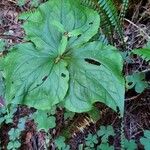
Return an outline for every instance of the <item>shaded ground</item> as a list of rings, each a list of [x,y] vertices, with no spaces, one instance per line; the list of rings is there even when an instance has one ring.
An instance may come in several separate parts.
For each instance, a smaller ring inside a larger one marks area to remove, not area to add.
[[[116,113],[101,104],[96,104],[96,107],[99,108],[101,119],[94,123],[86,114],[76,114],[72,121],[64,121],[64,110],[60,108],[57,109],[56,116],[57,120],[57,124],[56,128],[50,131],[54,139],[61,134],[64,128],[68,128],[70,131],[70,137],[67,142],[71,145],[71,150],[76,150],[79,144],[84,143],[84,139],[88,133],[95,133],[100,126],[101,125],[113,125],[115,129],[116,135],[114,140],[116,149],[119,149],[120,143],[120,125],[121,121],[118,117]],[[146,89],[142,94],[137,94],[134,90],[130,90],[126,93],[125,108],[125,113],[124,122],[125,126],[124,128],[127,139],[134,139],[137,141],[139,150],[142,150],[143,148],[139,143],[139,139],[143,134],[143,129],[150,129],[150,89]],[[131,51],[133,48],[137,48],[141,47],[145,44],[146,40],[150,34],[150,4],[141,5],[139,2],[139,5],[131,6],[131,10],[129,10],[127,18],[124,23],[124,30],[127,46],[127,52]],[[21,27],[21,21],[17,17],[20,12],[26,11],[31,9],[30,0],[23,6],[19,7],[15,1],[11,0],[0,0],[0,38],[6,40],[7,44],[5,48],[7,51],[7,48],[15,44],[23,41],[24,32]],[[21,150],[34,150],[43,149],[42,145],[45,141],[45,133],[36,131],[36,126],[33,121],[27,121],[25,131],[23,131],[21,139],[22,143]],[[5,150],[8,142],[8,132],[11,127],[15,127],[20,117],[26,116],[34,112],[34,109],[29,109],[25,107],[21,107],[19,106],[17,111],[14,116],[14,124],[3,124],[0,130],[0,144],[1,149]],[[126,62],[124,65],[124,74],[128,75],[136,71],[143,71],[150,68],[150,67],[147,63],[136,56],[132,56],[132,62]],[[150,83],[150,73],[148,72],[146,76],[146,80]],[[55,149],[53,142],[54,141],[50,141],[50,149]],[[80,128],[84,128],[84,132],[81,132]],[[115,44],[119,47],[119,43]],[[89,124],[88,123],[84,120],[88,120]]]

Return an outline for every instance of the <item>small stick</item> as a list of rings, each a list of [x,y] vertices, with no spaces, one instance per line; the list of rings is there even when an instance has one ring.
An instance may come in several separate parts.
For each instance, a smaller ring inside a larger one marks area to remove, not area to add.
[[[138,98],[141,94],[141,93],[137,95],[130,98],[126,98],[125,101],[130,101]]]
[[[138,29],[138,30],[142,31],[144,35],[149,39],[147,40],[150,40],[150,36],[141,28],[131,21],[125,18],[124,20],[128,22]]]

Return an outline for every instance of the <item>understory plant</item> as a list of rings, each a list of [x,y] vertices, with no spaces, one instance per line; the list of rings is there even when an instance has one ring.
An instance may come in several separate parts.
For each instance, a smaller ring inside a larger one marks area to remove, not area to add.
[[[63,1],[65,0],[52,0],[40,5],[38,9],[31,13],[24,13],[19,17],[26,20],[23,25],[26,35],[26,42],[14,46],[10,51],[8,55],[2,58],[2,73],[5,80],[5,97],[7,105],[11,103],[28,105],[29,107],[33,107],[39,110],[49,110],[57,104],[62,103],[66,109],[75,112],[85,112],[91,110],[95,102],[102,102],[115,110],[119,108],[121,116],[123,116],[124,106],[124,80],[122,74],[122,69],[123,63],[122,58],[118,50],[113,46],[104,44],[99,40],[91,40],[98,32],[101,20],[101,17],[98,12],[85,6],[81,5],[79,0],[75,1],[71,0]]]
[[[113,150],[114,148],[113,146],[109,144],[109,139],[107,139],[111,136],[114,136],[114,134],[115,136],[114,131],[112,126],[101,126],[101,128],[95,133],[97,134],[91,135],[93,134],[89,133],[86,139],[85,144],[86,145],[85,150],[105,150],[103,149]],[[101,141],[100,143],[98,142]]]
[[[8,133],[9,137],[9,141],[7,147],[8,150],[15,150],[19,148],[20,148],[21,144],[20,137],[22,131],[24,130],[25,126],[26,118],[20,118],[19,121],[17,128],[11,128],[9,132]]]
[[[38,7],[38,8],[31,12],[25,12],[21,14],[19,18],[24,22],[22,26],[25,32],[24,42],[15,45],[10,48],[6,56],[3,52],[3,41],[0,45],[0,84],[0,98],[5,100],[5,107],[15,104],[27,105],[28,107],[32,107],[38,110],[32,116],[37,126],[38,131],[43,130],[47,132],[51,129],[55,128],[56,124],[55,112],[56,110],[56,105],[61,105],[65,110],[65,119],[73,117],[75,113],[89,112],[90,117],[91,115],[96,121],[97,115],[94,105],[97,102],[101,102],[120,114],[122,118],[124,114],[124,103],[125,89],[130,89],[134,87],[136,92],[139,93],[143,92],[149,85],[145,82],[145,75],[139,72],[132,75],[126,76],[126,83],[122,72],[123,68],[123,61],[121,53],[113,44],[113,32],[116,31],[124,46],[122,26],[120,20],[122,20],[128,5],[128,0],[123,0],[122,10],[119,16],[114,4],[113,0],[49,0]],[[85,140],[86,149],[92,149],[97,148],[97,150],[114,149],[114,147],[110,144],[108,139],[110,135],[114,137],[114,132],[111,126],[105,127],[103,126],[95,135],[89,134]],[[8,145],[8,149],[19,148],[21,144],[17,141],[22,130],[13,128],[9,131],[10,141]],[[65,144],[65,139],[62,135],[54,141],[56,148],[65,150],[70,149],[69,145]],[[145,48],[136,50],[132,52],[147,60],[150,60],[149,48],[145,47]],[[10,122],[9,117],[5,117],[8,113],[5,108],[1,110],[0,118],[0,122]],[[131,149],[136,147],[134,141],[124,140],[124,146],[127,150],[130,146]],[[24,5],[25,1],[18,1],[18,5]],[[34,5],[38,6],[34,0]],[[102,139],[100,144],[98,139]],[[140,141],[143,142],[144,138]]]

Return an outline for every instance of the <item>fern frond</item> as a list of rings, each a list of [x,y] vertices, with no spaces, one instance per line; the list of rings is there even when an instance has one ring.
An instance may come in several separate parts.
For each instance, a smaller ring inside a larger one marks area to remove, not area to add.
[[[112,38],[114,29],[114,27],[117,32],[121,40],[123,41],[123,33],[119,18],[118,12],[114,2],[113,0],[81,0],[81,2],[82,4],[91,8],[95,10],[100,14],[101,20],[101,27],[103,34],[105,34],[108,39],[112,44]]]
[[[128,8],[129,4],[129,0],[123,0],[122,5],[121,11],[120,14],[120,19],[122,22],[125,16],[125,14]]]
[[[113,27],[115,27],[116,30],[118,34],[122,41],[123,41],[123,33],[119,18],[117,10],[115,5],[113,1],[111,0],[99,0],[99,2],[98,2],[102,10],[104,10],[108,17]]]
[[[92,9],[93,9],[98,12],[101,18],[101,22],[100,26],[101,24],[101,29],[100,34],[102,31],[102,35],[103,33],[107,38],[110,43],[112,43],[113,35],[113,29],[110,21],[109,18],[104,10],[102,9],[101,8],[98,2],[98,0],[81,0],[81,4]]]
[[[140,49],[137,49],[133,51],[133,53],[138,55],[142,57],[142,59],[147,60],[145,61],[149,61],[150,59],[150,48],[144,48]]]

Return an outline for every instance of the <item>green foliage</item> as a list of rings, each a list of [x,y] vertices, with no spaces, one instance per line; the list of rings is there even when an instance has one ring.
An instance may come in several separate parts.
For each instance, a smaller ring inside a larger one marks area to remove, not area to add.
[[[19,129],[11,128],[12,129],[8,132],[9,138],[9,140],[15,141],[13,140],[17,139],[20,135],[20,130]]]
[[[97,131],[97,135],[100,137],[101,135],[102,139],[101,137],[102,143],[107,143],[108,139],[108,137],[111,135],[112,136],[116,135],[114,134],[114,130],[112,126],[101,126],[98,132]]]
[[[4,40],[0,39],[0,52],[2,52],[4,48],[5,44]]]
[[[57,150],[70,150],[70,146],[66,144],[65,143],[65,138],[63,136],[59,136],[56,140],[55,138],[55,143]]]
[[[124,145],[125,150],[136,150],[137,148],[137,143],[136,145],[135,140],[129,140],[129,141],[126,139],[125,138]]]
[[[134,48],[133,53],[138,55],[142,57],[144,59],[148,61],[150,60],[150,40],[146,45],[145,47],[139,49],[135,49]]]
[[[147,82],[144,81],[145,77],[145,74],[143,73],[134,73],[134,74],[126,76],[126,88],[128,89],[132,89],[134,87],[136,92],[138,93],[142,93],[143,92],[145,88],[147,88],[148,85]]]
[[[28,1],[24,0],[18,0],[17,3],[18,6],[22,6],[26,4],[25,3]]]
[[[13,116],[17,109],[16,106],[11,106],[8,111],[8,108],[4,107],[0,108],[0,124],[4,123],[5,121],[6,124],[13,123]]]
[[[109,145],[108,143],[103,143],[99,145],[96,150],[114,150],[114,147]]]
[[[144,146],[145,150],[149,150],[150,148],[150,130],[144,130],[144,137],[141,138],[140,141],[143,146]]]
[[[14,150],[18,149],[21,145],[22,144],[18,141],[11,141],[13,142],[9,142],[7,146],[7,149],[10,150]]]
[[[100,117],[100,112],[98,108],[94,107],[93,108],[91,111],[87,112],[91,119],[95,122],[96,122],[100,119],[101,115]]]
[[[31,6],[34,7],[38,7],[39,5],[40,0],[32,0],[31,2]]]
[[[122,41],[123,41],[123,36],[122,27],[120,23],[119,17],[116,7],[116,5],[113,0],[81,0],[81,2],[82,4],[91,8],[97,11],[99,14],[101,18],[101,22],[100,26],[103,32],[106,36],[110,42],[113,42],[112,37],[114,29],[116,30]],[[125,9],[121,9],[124,10],[124,14],[125,13]],[[125,4],[125,3],[126,2],[122,3]],[[122,12],[121,14],[123,14]]]
[[[64,115],[64,119],[67,120],[68,119],[72,120],[75,114],[74,112],[69,111],[65,111]]]
[[[87,147],[94,148],[94,144],[97,144],[98,143],[97,136],[98,135],[93,135],[91,133],[87,135],[89,136],[84,140],[86,140],[85,143]]]
[[[54,128],[56,125],[56,119],[54,115],[53,117],[53,113],[52,115],[49,111],[44,111],[38,110],[33,114],[32,118],[34,119],[35,123],[37,123],[37,127],[38,131],[42,130],[42,129],[47,132],[49,131],[47,130]]]
[[[99,0],[99,4],[101,8],[107,15],[111,23],[115,28],[117,31],[117,32],[122,40],[123,40],[123,36],[122,27],[120,23],[118,13],[115,5],[113,1],[111,0]]]
[[[63,101],[65,107],[70,111],[79,112],[91,111],[93,103],[97,101],[104,103],[116,111],[116,107],[120,107],[120,112],[123,117],[124,109],[124,80],[121,74],[123,65],[121,56],[115,47],[109,45],[105,45],[98,41],[88,42],[97,32],[99,28],[100,19],[98,13],[88,8],[81,5],[79,1],[68,0],[66,1],[54,0],[56,1],[48,1],[47,3],[43,4],[33,13],[23,15],[27,20],[23,26],[26,32],[26,39],[31,41],[35,44],[29,43],[23,43],[15,46],[4,60],[4,70],[3,70],[5,81],[7,103],[25,104],[29,106],[34,107],[40,110],[46,110]],[[112,13],[106,13],[111,17]],[[100,3],[103,6],[108,5]]]
[[[109,137],[111,136],[115,136],[114,130],[112,126],[110,125],[108,126],[101,126],[99,130],[93,135],[90,133],[86,139],[85,143],[86,147],[85,149],[88,150],[114,150],[114,146],[110,145],[109,142]],[[125,137],[123,140],[122,138],[124,145],[124,149],[127,150],[135,150],[137,149],[137,145],[134,140],[132,140],[128,141]],[[100,143],[98,142],[101,141]]]
[[[2,76],[2,72],[0,70],[0,97],[3,97],[4,95],[4,87],[5,89]],[[0,103],[0,105],[1,105],[1,104]],[[2,106],[3,106],[3,105],[2,104]]]
[[[79,144],[78,149],[79,150],[83,150],[84,146],[83,144]]]
[[[31,7],[37,7],[39,4],[39,0],[31,0],[30,3]],[[22,6],[24,6],[27,2],[27,0],[18,0],[17,3],[17,5],[21,7]]]
[[[127,8],[128,10],[129,0],[122,0],[122,8],[120,14],[120,20],[123,20],[125,16],[126,12]]]
[[[14,150],[18,149],[21,145],[20,140],[20,135],[23,130],[24,130],[25,126],[26,118],[20,118],[17,128],[10,128],[12,129],[8,132],[9,138],[9,142],[7,146],[7,149],[10,150]]]
[[[94,147],[98,147],[95,149],[99,150],[103,150],[107,149],[112,150],[115,148],[113,146],[109,145],[109,139],[107,139],[111,136],[112,136],[116,135],[114,134],[114,130],[112,126],[101,126],[99,130],[95,133],[97,134],[92,135],[90,132],[85,140],[85,145],[86,145],[85,149],[88,150],[93,150],[96,148]],[[101,142],[99,145],[99,141],[101,138]],[[96,146],[97,145],[99,146]]]

